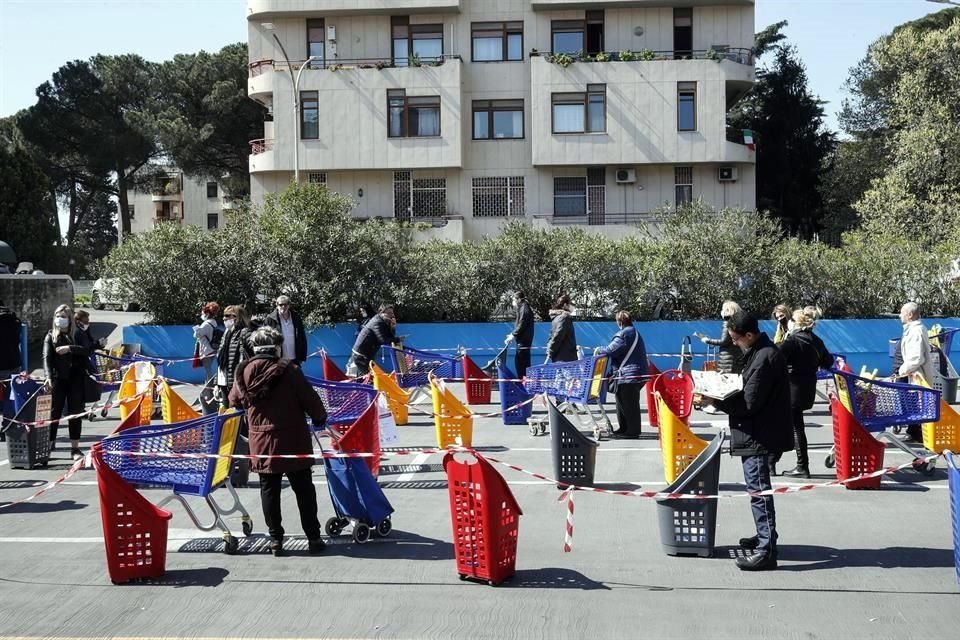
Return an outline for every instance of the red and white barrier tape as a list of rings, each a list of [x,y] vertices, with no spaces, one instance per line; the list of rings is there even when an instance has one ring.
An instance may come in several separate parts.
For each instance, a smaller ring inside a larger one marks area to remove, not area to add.
[[[567,488],[560,497],[558,501],[563,501],[565,497],[567,506],[563,550],[564,553],[571,553],[573,545],[574,522],[573,524],[574,512],[574,490]]]
[[[0,510],[6,509],[17,505],[29,502],[43,495],[67,480],[74,475],[81,469],[89,464],[86,457],[77,460],[66,473],[55,480],[50,482],[37,492],[26,498],[10,503],[0,505]]]

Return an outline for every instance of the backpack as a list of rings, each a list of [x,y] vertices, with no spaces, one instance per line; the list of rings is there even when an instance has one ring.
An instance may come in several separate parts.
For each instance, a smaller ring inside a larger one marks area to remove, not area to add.
[[[215,326],[210,342],[211,346],[214,351],[218,351],[220,347],[225,331],[219,326]]]

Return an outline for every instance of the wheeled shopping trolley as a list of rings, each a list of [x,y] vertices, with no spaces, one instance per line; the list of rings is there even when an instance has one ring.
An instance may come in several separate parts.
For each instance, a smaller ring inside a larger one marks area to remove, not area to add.
[[[353,539],[359,544],[367,543],[373,532],[382,537],[388,536],[392,529],[391,515],[394,510],[368,467],[361,458],[328,458],[324,459],[326,478],[331,500],[336,515],[327,520],[325,527],[326,534],[332,537],[339,536],[348,526],[353,525]]]

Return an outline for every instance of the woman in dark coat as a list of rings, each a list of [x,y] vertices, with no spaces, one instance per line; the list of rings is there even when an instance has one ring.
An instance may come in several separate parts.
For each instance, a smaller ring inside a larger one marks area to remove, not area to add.
[[[221,404],[227,406],[229,393],[233,386],[235,373],[240,363],[253,355],[252,349],[249,344],[251,333],[245,307],[238,305],[226,306],[223,313],[225,330],[217,355],[218,370],[217,375],[217,382]]]
[[[717,364],[717,370],[722,373],[741,373],[743,352],[733,341],[729,333],[730,321],[736,314],[741,312],[741,307],[734,301],[725,301],[722,306],[721,315],[723,321],[721,337],[714,339],[700,333],[693,334],[706,345],[718,347]]]
[[[254,353],[252,358],[241,363],[237,370],[234,385],[229,395],[231,406],[242,406],[246,411],[250,450],[253,455],[281,455],[290,454],[313,455],[312,435],[305,419],[307,413],[316,425],[326,422],[327,414],[319,396],[308,383],[300,369],[294,362],[280,358],[283,338],[279,331],[268,326],[255,331],[249,340]],[[286,476],[295,494],[303,530],[307,538],[310,553],[321,553],[325,547],[321,534],[315,487],[312,480],[313,457],[299,459],[253,459],[252,470],[259,474],[262,508],[271,539],[271,550],[275,556],[282,555],[284,530],[282,526],[281,499],[282,477]]]
[[[612,437],[616,439],[636,439],[640,436],[642,421],[640,403],[641,394],[647,372],[647,359],[644,343],[638,332],[634,327],[629,312],[621,310],[616,315],[616,320],[619,330],[607,347],[598,349],[597,353],[609,356],[614,373],[611,377],[617,380],[616,399],[616,408],[619,429],[613,432]]]
[[[817,373],[818,368],[829,368],[833,366],[833,358],[820,338],[812,332],[817,318],[804,310],[796,310],[793,315],[790,329],[786,338],[778,347],[788,366],[792,418],[797,458],[797,466],[793,469],[783,472],[783,476],[810,478],[809,461],[803,413],[813,407],[816,395]]]
[[[85,411],[85,381],[90,369],[89,357],[90,351],[86,348],[75,343],[73,335],[73,311],[68,305],[60,305],[55,311],[52,330],[45,335],[43,346],[42,358],[47,381],[46,386],[52,391],[52,397],[50,433],[51,450],[56,439],[60,418],[66,405],[68,415],[75,415]],[[71,455],[74,460],[84,457],[79,443],[82,427],[82,417],[73,417],[68,422],[69,435],[71,442]]]
[[[564,362],[577,360],[577,341],[571,313],[572,306],[568,295],[561,295],[550,312],[551,322],[551,331],[547,345],[547,354],[549,362]]]

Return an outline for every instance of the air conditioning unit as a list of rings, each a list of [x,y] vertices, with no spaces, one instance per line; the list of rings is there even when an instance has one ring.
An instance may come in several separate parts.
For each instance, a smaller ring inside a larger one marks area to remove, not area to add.
[[[718,182],[733,182],[737,181],[738,177],[738,172],[736,167],[718,167]]]
[[[636,183],[636,169],[623,168],[621,169],[617,169],[615,177],[617,185],[618,184]]]

